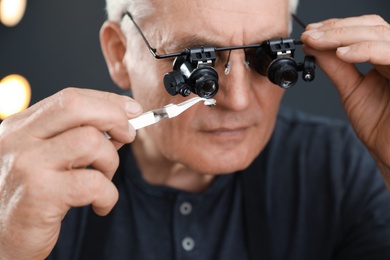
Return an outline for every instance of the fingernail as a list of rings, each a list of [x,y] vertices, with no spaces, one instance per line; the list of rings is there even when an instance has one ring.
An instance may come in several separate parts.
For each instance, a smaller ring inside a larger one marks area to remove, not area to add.
[[[137,102],[133,101],[129,101],[125,103],[125,110],[127,113],[127,114],[131,115],[138,114],[142,109],[141,107]]]
[[[316,30],[318,29],[312,29],[314,30],[309,30],[304,32],[303,34],[304,34],[312,38],[313,39],[317,39],[321,38],[324,34],[324,32],[320,31]]]
[[[312,29],[317,29],[323,26],[323,23],[319,23],[321,22],[317,23],[313,23],[308,25],[307,27],[311,28]]]
[[[340,47],[336,49],[338,50],[337,51],[341,54],[343,55],[350,51],[351,48],[349,47]]]

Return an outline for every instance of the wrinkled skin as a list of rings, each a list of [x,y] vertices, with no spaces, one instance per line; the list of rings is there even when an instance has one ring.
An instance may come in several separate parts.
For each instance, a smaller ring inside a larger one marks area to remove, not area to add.
[[[223,71],[228,52],[220,53],[217,58],[216,65],[220,78],[220,89],[215,98],[218,104],[213,107],[198,105],[190,109],[180,116],[171,120],[167,120],[139,131],[133,147],[137,159],[142,168],[143,175],[150,182],[157,184],[165,184],[190,191],[197,191],[205,188],[215,174],[230,173],[247,167],[265,146],[273,130],[276,116],[284,90],[270,83],[268,79],[256,73],[254,69],[247,69],[244,63],[245,57],[243,50],[231,51],[230,59],[232,66],[230,74],[226,76]],[[211,2],[203,1],[188,2],[178,1],[167,1],[163,3],[157,2],[158,15],[136,20],[151,44],[161,53],[178,52],[185,47],[202,46],[231,46],[258,43],[271,38],[288,36],[288,7],[286,1],[251,1],[244,4],[232,0],[227,4],[216,1]],[[160,107],[166,104],[182,102],[184,98],[180,96],[171,97],[162,86],[162,79],[165,73],[172,70],[172,60],[156,60],[152,56],[127,16],[123,23],[129,27],[124,37],[132,40],[128,43],[125,55],[125,68],[134,97],[147,110]],[[188,23],[180,23],[176,21],[192,21]],[[185,9],[192,12],[181,12]],[[260,11],[267,9],[266,13]]]
[[[388,189],[390,189],[390,174],[389,170],[390,162],[390,66],[390,25],[380,17],[376,15],[366,15],[366,16],[338,19],[332,19],[310,25],[302,36],[306,52],[315,56],[317,63],[333,82],[337,88],[348,117],[358,136],[367,147],[375,159],[387,184]],[[365,75],[359,72],[353,63],[370,62],[374,67]]]
[[[118,193],[114,185],[110,181],[118,165],[119,161],[116,149],[134,139],[135,131],[127,125],[127,119],[138,115],[142,110],[140,106],[129,98],[117,96],[113,94],[89,90],[73,89],[66,89],[22,112],[8,118],[0,126],[0,259],[44,259],[55,245],[60,229],[61,221],[70,207],[92,204],[96,213],[103,215],[107,214],[117,201]],[[113,137],[110,141],[103,137],[101,131],[106,131]],[[87,165],[92,165],[94,169],[86,169]]]
[[[127,121],[147,110],[182,101],[182,97],[170,97],[163,88],[161,81],[163,74],[171,70],[172,61],[157,61],[151,56],[138,34],[132,29],[123,33],[117,23],[106,21],[101,30],[102,47],[112,79],[123,89],[131,88],[135,99],[92,90],[66,89],[20,113],[5,120],[0,127],[0,251],[5,259],[43,259],[50,253],[57,240],[62,219],[71,207],[91,204],[99,215],[106,215],[117,201],[118,192],[110,181],[119,163],[116,150],[124,144],[133,142],[132,148],[145,179],[151,183],[163,184],[194,192],[205,189],[216,174],[228,173],[245,168],[264,147],[273,131],[276,116],[283,91],[258,74],[244,66],[244,51],[231,52],[232,70],[226,77],[222,70],[227,55],[222,53],[216,66],[220,76],[220,91],[215,97],[218,106],[210,108],[199,104],[178,117],[141,130],[136,137],[134,129],[128,126]],[[360,17],[322,22],[323,26],[309,25],[307,29],[318,28],[302,36],[306,52],[316,56],[318,65],[328,74],[338,88],[347,112],[356,131],[375,157],[385,177],[389,165],[387,124],[389,92],[389,25],[379,18]],[[257,43],[270,38],[287,36],[288,14],[287,2],[280,0],[244,1],[201,1],[158,1],[155,6],[159,13],[137,21],[153,46],[161,53],[180,51],[187,44],[225,46]],[[366,75],[361,75],[351,63],[369,60],[375,68]],[[341,46],[351,46],[350,52],[342,54]],[[108,140],[102,135],[102,131],[108,132],[113,139]]]

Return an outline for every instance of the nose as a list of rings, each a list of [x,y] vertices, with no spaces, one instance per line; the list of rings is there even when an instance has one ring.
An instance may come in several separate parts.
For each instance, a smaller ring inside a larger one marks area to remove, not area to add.
[[[250,79],[250,69],[246,63],[245,56],[243,51],[232,51],[230,55],[229,66],[230,64],[230,72],[226,75],[224,72],[225,67],[221,66],[222,65],[218,66],[219,84],[219,90],[215,97],[214,97],[217,101],[218,106],[227,109],[234,111],[241,111],[246,109],[250,104],[252,96],[252,91]]]

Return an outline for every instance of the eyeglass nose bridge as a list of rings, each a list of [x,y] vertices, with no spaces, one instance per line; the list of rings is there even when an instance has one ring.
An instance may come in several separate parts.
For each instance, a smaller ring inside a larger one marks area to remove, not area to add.
[[[226,60],[226,62],[224,62],[224,73],[227,77],[229,75],[233,66],[233,64],[237,64],[237,61],[238,60],[235,60],[231,59],[231,51],[233,50],[229,50],[228,53]],[[244,50],[243,50],[244,52],[245,53],[238,58],[239,62],[238,63],[243,64],[245,69],[249,71],[251,70],[250,66],[250,62],[247,58]]]

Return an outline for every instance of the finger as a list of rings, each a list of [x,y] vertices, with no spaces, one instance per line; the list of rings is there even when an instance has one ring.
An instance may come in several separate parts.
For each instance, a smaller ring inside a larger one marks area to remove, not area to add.
[[[85,206],[91,204],[97,214],[102,215],[108,214],[118,200],[118,191],[112,182],[105,177],[98,171],[90,169],[75,169],[70,171],[62,172],[60,176],[56,176],[56,185],[52,186],[56,195],[59,196],[59,201],[62,201],[66,208]]]
[[[342,104],[358,136],[362,140],[368,145],[372,147],[373,141],[374,131],[380,122],[381,118],[386,118],[384,114],[386,110],[386,105],[388,105],[388,79],[380,76],[377,70],[372,70],[364,75],[351,63],[340,60],[335,51],[320,51],[306,48],[305,50],[316,57],[316,63],[325,73],[334,84],[339,92]]]
[[[344,61],[352,63],[371,62],[369,63],[380,65],[390,65],[390,42],[358,42],[360,43],[353,44],[346,47],[339,47],[337,50],[337,56]]]
[[[115,139],[110,139],[111,142],[114,146],[116,150],[118,150],[122,147],[124,147],[122,146],[126,143],[122,143],[114,140]]]
[[[79,168],[84,168],[91,165],[95,169],[103,173],[107,178],[111,179],[113,176],[119,164],[119,159],[115,147],[110,140],[106,139],[100,131],[93,127],[88,126],[84,126],[71,129],[43,142],[38,151],[39,159],[49,164],[51,169],[58,170],[69,170]]]
[[[124,109],[128,117],[132,117],[137,116],[141,113],[142,113],[142,107],[133,99],[128,96],[124,95],[120,95],[113,93],[109,92],[99,91],[91,89],[85,89],[79,88],[81,89],[76,89],[82,94],[100,99],[104,99],[119,105],[124,108],[126,109]]]
[[[384,41],[390,42],[390,28],[382,25],[377,25],[368,27],[367,26],[345,27],[339,27],[327,30],[323,30],[322,28],[305,31],[302,35],[302,41],[310,46],[320,50],[327,50],[332,49],[343,46],[347,46],[353,44],[361,42],[366,42],[373,41],[371,42],[379,41],[386,42]]]
[[[134,130],[129,132],[128,115],[132,113],[137,116],[141,111],[139,104],[127,97],[123,97],[109,93],[95,91],[91,92],[75,89],[66,89],[49,98],[37,106],[28,120],[29,133],[38,138],[44,139],[49,138],[68,129],[83,125],[88,125],[93,126],[102,131],[108,132],[115,140],[122,142],[128,142],[135,134]],[[92,95],[87,95],[84,93],[95,93]]]
[[[355,17],[342,18],[340,19],[334,18],[322,21],[323,22],[314,23],[307,25],[306,30],[319,29],[323,30],[327,30],[335,28],[347,27],[362,26],[375,26],[380,25],[389,26],[389,25],[383,18],[378,15],[365,15],[361,16]]]
[[[347,99],[349,95],[353,92],[359,83],[362,79],[362,75],[359,71],[354,65],[339,59],[334,51],[321,51],[311,48],[305,45],[303,48],[306,54],[315,56],[316,60],[316,64],[318,65],[337,87],[340,95],[343,100]]]
[[[62,95],[64,93],[73,93],[76,95],[84,95],[101,99],[105,99],[113,102],[121,106],[125,106],[126,102],[130,100],[131,102],[131,98],[127,97],[128,96],[119,95],[112,93],[94,90],[90,89],[72,88],[67,88],[52,96],[48,97],[27,109],[19,113],[15,114],[15,118],[23,119],[31,116],[35,113],[39,112],[42,107],[49,107],[48,103],[52,100],[58,98],[58,95]],[[131,110],[129,116],[132,116]],[[53,102],[56,103],[57,101]]]

